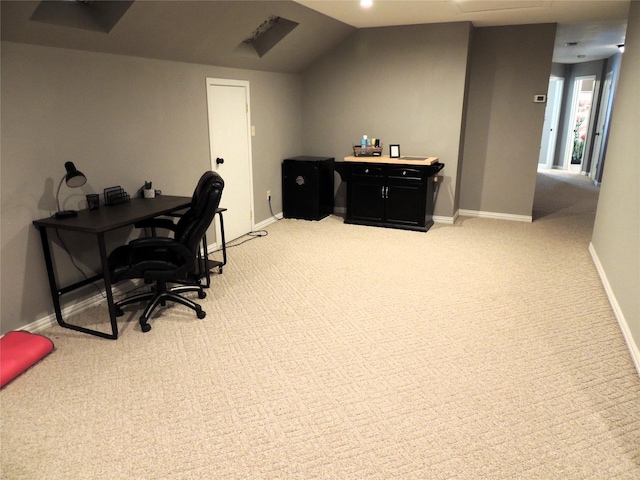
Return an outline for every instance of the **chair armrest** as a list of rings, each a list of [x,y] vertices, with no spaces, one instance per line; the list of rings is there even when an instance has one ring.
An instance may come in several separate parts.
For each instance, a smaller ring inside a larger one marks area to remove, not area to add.
[[[130,241],[128,245],[134,255],[137,250],[153,249],[156,252],[172,252],[176,254],[178,258],[183,259],[186,263],[190,263],[192,259],[195,261],[195,256],[186,246],[178,242],[172,238],[164,237],[145,237]]]
[[[164,218],[153,218],[141,221],[134,224],[135,228],[161,228],[169,230],[175,232],[176,225],[172,219]]]
[[[176,241],[175,239],[167,237],[144,237],[132,240],[127,245],[133,250],[153,248],[157,250],[173,250],[177,252],[185,252],[189,256],[193,255],[186,246]]]

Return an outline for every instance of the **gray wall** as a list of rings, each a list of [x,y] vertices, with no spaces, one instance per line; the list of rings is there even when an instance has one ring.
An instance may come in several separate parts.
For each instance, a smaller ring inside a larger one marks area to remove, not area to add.
[[[31,221],[55,213],[55,189],[64,172],[63,162],[70,160],[88,177],[88,183],[75,191],[63,187],[62,198],[67,208],[86,208],[81,203],[86,193],[100,192],[106,187],[118,185],[132,194],[147,179],[167,194],[190,196],[200,175],[210,167],[205,78],[220,77],[250,81],[252,122],[257,132],[252,145],[256,223],[266,219],[271,215],[263,191],[280,192],[280,166],[282,158],[301,153],[302,86],[298,75],[267,73],[120,56],[2,42],[2,82],[1,207],[2,236],[1,259],[1,329],[3,333],[46,317],[52,310],[39,236]],[[78,257],[78,265],[87,272],[97,269],[94,238],[64,232],[63,238]],[[58,246],[59,241],[54,238],[58,271],[65,282],[82,278]],[[111,244],[125,240],[130,231],[123,231],[108,239]],[[275,200],[274,211],[281,211],[279,194]],[[94,287],[86,287],[85,295],[96,294]],[[216,237],[212,229],[210,242]]]
[[[438,154],[447,165],[448,187],[438,198],[435,214],[449,216],[455,212],[458,191],[467,197],[461,208],[530,214],[544,106],[531,103],[533,94],[545,93],[550,70],[550,26],[529,26],[474,30],[480,39],[481,54],[472,67],[476,82],[467,124],[471,130],[464,146],[464,163],[460,163],[465,84],[471,27],[466,24],[409,27],[406,34],[395,28],[368,29],[357,33],[299,77],[31,46],[2,42],[1,285],[1,332],[21,327],[52,313],[39,238],[31,220],[50,214],[55,209],[53,196],[66,160],[72,160],[90,178],[81,195],[118,183],[131,192],[153,173],[153,181],[167,193],[189,196],[195,180],[209,165],[205,80],[206,76],[242,79],[251,81],[252,123],[257,126],[253,146],[256,223],[269,217],[268,206],[261,201],[265,190],[272,189],[275,213],[281,211],[280,168],[282,158],[300,154],[344,156],[363,133],[381,137],[385,144],[400,142],[404,154]],[[640,75],[640,3],[632,2],[627,41],[611,130],[607,161],[592,243],[638,352],[640,344],[640,245],[640,226],[638,116],[639,94],[635,84]],[[81,268],[92,268],[94,248],[71,236]],[[62,254],[57,265],[65,278],[79,275]],[[518,60],[508,45],[512,42],[528,53]],[[491,124],[486,141],[477,133],[482,123]],[[462,189],[456,189],[454,178],[463,165]],[[530,142],[529,151],[521,151],[519,142]],[[507,99],[521,108],[508,110]],[[508,156],[496,151],[506,145]],[[545,65],[538,63],[543,56],[549,57]]]
[[[556,28],[555,24],[475,28],[471,55],[469,98],[460,193],[460,209],[528,216],[532,215],[538,158],[545,107],[545,103],[533,103],[534,95],[547,93]]]
[[[446,166],[440,173],[445,177],[435,205],[435,215],[452,217],[457,208],[456,187],[462,130],[466,73],[472,26],[467,23],[443,24],[361,29],[354,33],[336,49],[305,71],[303,75],[304,89],[304,154],[333,156],[338,161],[353,153],[352,147],[364,134],[381,139],[388,155],[388,144],[400,144],[402,155],[437,155]],[[342,188],[336,199],[336,207],[344,206],[344,193]]]
[[[628,330],[631,350],[636,354],[636,366],[640,368],[640,325],[640,138],[640,91],[637,84],[640,77],[640,2],[631,2],[624,52],[622,58],[607,150],[607,160],[598,205],[592,241],[592,245],[617,306],[616,313]]]

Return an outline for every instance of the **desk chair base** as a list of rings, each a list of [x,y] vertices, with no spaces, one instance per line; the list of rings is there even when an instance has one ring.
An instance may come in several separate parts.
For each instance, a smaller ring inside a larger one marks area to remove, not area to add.
[[[117,317],[124,315],[122,307],[130,304],[145,301],[149,301],[139,320],[142,332],[147,332],[151,330],[151,326],[147,323],[152,313],[158,305],[164,306],[167,301],[172,301],[188,307],[194,310],[199,319],[205,318],[206,312],[202,310],[200,305],[180,295],[179,293],[198,291],[198,298],[203,299],[206,297],[206,292],[198,285],[182,285],[168,289],[165,281],[157,281],[157,286],[156,291],[149,292],[132,296],[114,304],[116,315]]]

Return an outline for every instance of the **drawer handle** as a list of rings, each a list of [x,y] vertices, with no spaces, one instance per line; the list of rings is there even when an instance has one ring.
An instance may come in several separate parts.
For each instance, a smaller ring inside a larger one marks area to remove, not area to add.
[[[367,169],[369,168],[365,169],[365,173],[369,173],[369,169]]]

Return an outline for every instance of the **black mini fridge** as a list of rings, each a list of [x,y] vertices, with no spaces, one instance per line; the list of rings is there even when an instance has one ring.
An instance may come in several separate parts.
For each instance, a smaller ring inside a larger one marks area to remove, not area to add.
[[[334,158],[327,157],[300,156],[284,159],[282,166],[283,213],[284,218],[294,218],[310,220],[319,220],[333,213],[334,197]]]

